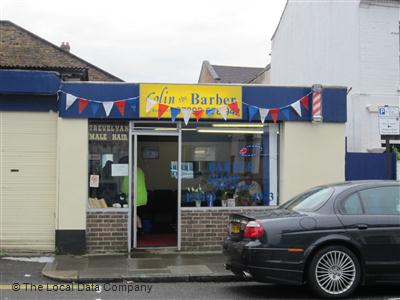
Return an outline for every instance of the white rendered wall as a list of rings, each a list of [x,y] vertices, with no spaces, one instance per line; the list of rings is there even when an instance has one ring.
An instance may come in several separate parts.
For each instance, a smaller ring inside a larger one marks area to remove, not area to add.
[[[280,193],[279,197],[280,203],[284,203],[296,195],[306,190],[315,186],[344,181],[345,179],[345,144],[344,137],[345,125],[342,123],[331,123],[313,124],[309,122],[286,122],[281,125],[280,132],[280,149],[279,154],[280,160],[280,172],[279,181]]]
[[[351,123],[353,124],[351,135],[353,140],[352,149],[364,151],[366,150],[380,147],[380,139],[378,123],[377,107],[381,105],[399,105],[399,95],[398,90],[400,86],[399,55],[400,55],[399,42],[399,29],[400,5],[396,7],[361,4],[359,9],[360,55],[360,73],[359,88],[349,97],[352,107]]]
[[[58,118],[57,129],[57,189],[58,199],[56,212],[57,220],[56,229],[69,230],[81,230],[86,229],[86,212],[88,197],[88,119],[78,119]]]
[[[346,135],[348,139],[348,151],[361,152],[380,147],[376,107],[380,105],[399,105],[399,80],[400,76],[399,67],[399,6],[389,4],[385,6],[367,4],[370,2],[348,1],[298,1],[289,1],[277,31],[272,40],[271,67],[271,84],[298,85],[310,85],[314,83],[321,83],[327,85],[339,85],[353,87],[348,96],[348,121],[346,125]]]

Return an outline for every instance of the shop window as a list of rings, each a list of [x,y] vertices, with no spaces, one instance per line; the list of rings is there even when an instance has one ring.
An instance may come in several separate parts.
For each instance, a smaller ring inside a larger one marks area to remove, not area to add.
[[[129,145],[129,123],[126,121],[107,121],[89,120],[89,172],[88,176],[89,188],[89,199],[88,206],[90,209],[107,208],[128,208],[128,194],[129,182],[128,177]]]
[[[193,206],[260,206],[277,205],[277,167],[278,125],[239,125],[225,123],[221,125],[217,124],[201,125],[194,127],[183,127],[182,132],[182,162],[181,167],[182,207]],[[172,161],[171,166],[171,176],[177,176],[177,162]]]

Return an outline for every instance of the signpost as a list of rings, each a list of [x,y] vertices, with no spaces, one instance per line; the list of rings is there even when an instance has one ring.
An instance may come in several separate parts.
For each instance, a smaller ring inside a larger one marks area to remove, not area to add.
[[[378,108],[379,127],[380,135],[385,135],[386,157],[386,165],[387,179],[391,179],[391,164],[390,145],[390,141],[391,137],[396,139],[400,134],[400,121],[399,106],[389,106],[385,105]]]
[[[383,106],[378,108],[379,124],[379,128],[381,136],[382,135],[399,135],[400,133],[400,126],[399,107],[393,106]]]

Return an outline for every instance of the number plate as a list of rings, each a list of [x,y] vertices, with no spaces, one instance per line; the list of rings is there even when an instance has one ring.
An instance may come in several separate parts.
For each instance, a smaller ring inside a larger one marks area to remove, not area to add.
[[[240,232],[240,224],[236,223],[231,223],[231,233],[235,234],[239,234]]]

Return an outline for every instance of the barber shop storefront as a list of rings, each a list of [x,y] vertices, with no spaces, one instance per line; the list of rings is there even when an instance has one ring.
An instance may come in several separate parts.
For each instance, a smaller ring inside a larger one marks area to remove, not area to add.
[[[89,163],[88,233],[87,238],[88,246],[101,234],[96,231],[94,236],[89,226],[103,218],[104,224],[113,219],[117,222],[123,220],[127,221],[126,237],[131,240],[128,247],[139,248],[166,247],[180,249],[214,249],[220,247],[214,243],[225,234],[226,214],[243,210],[261,210],[277,205],[277,181],[278,159],[277,151],[279,126],[272,124],[255,124],[249,127],[234,123],[195,122],[186,126],[181,122],[149,121],[130,122],[119,120],[110,121],[102,120],[89,120]],[[117,232],[111,231],[111,237],[119,232],[120,228],[111,226]],[[219,230],[221,237],[216,236]]]
[[[273,208],[305,189],[318,184],[344,180],[344,131],[346,96],[346,88],[323,88],[319,95],[319,110],[312,87],[286,87],[218,85],[160,84],[99,83],[69,83],[62,83],[57,92],[57,180],[57,219],[55,227],[55,246],[62,252],[87,252],[92,253],[125,252],[137,249],[166,249],[188,251],[209,251],[221,249],[221,243],[226,234],[226,225],[230,214],[260,212]]]

